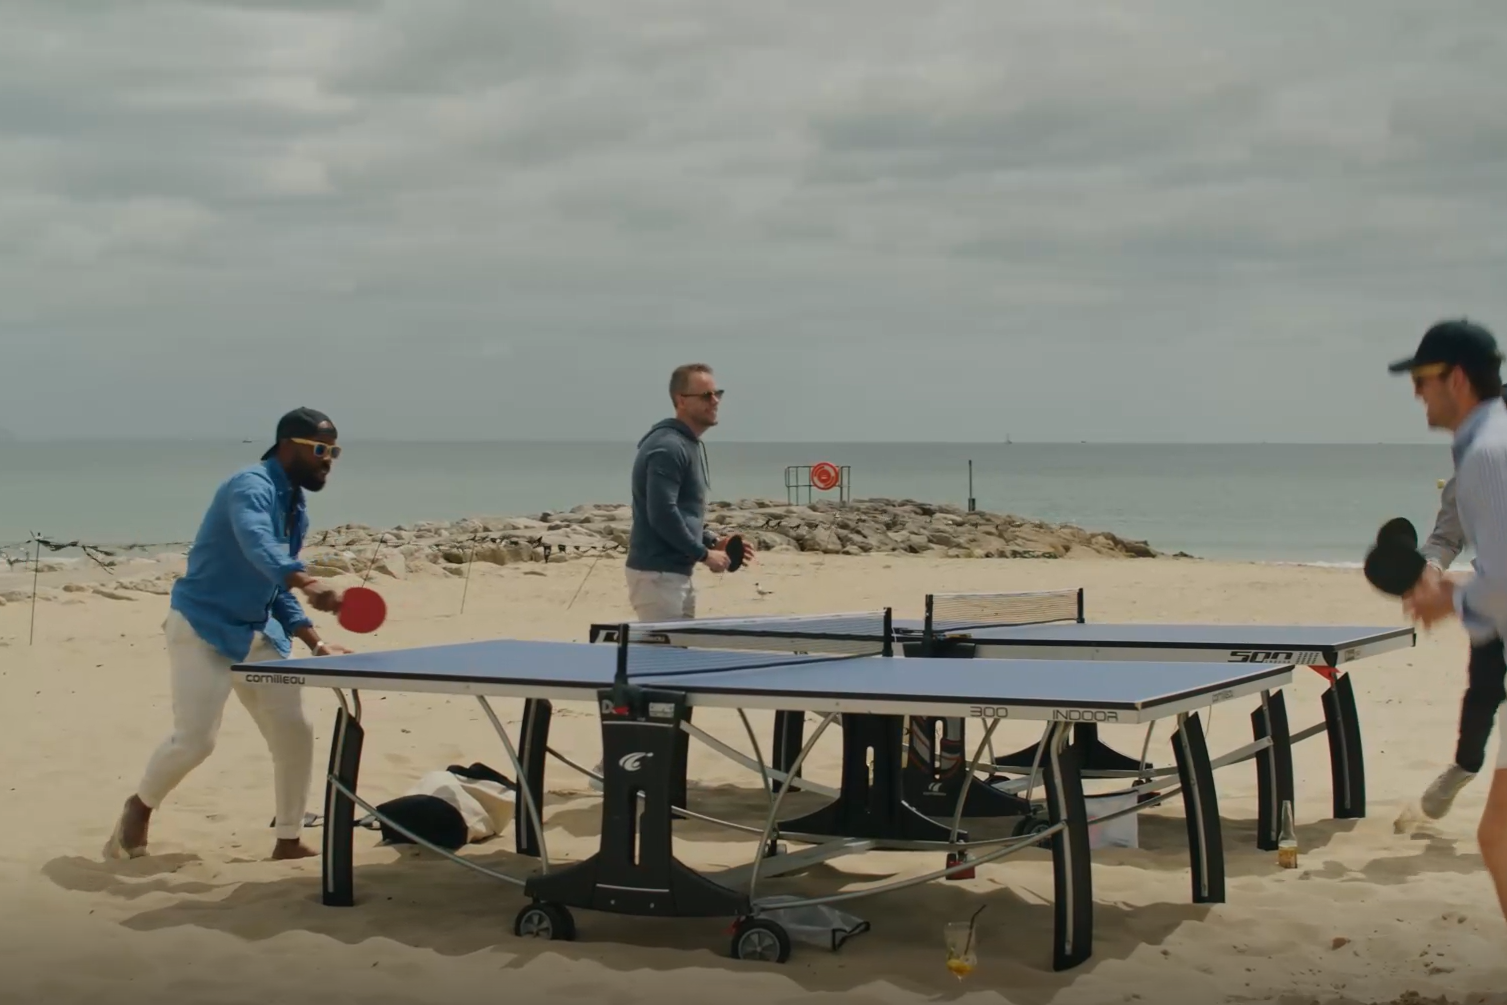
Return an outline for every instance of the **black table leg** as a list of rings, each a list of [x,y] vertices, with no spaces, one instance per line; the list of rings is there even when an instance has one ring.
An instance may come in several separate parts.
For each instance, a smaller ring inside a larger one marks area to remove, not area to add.
[[[1043,779],[1050,826],[1066,821],[1067,827],[1051,837],[1054,886],[1054,926],[1053,969],[1059,971],[1077,966],[1090,958],[1093,950],[1093,889],[1086,806],[1081,777],[1081,752],[1076,746],[1064,743],[1068,727],[1059,724],[1053,727],[1043,767]]]
[[[1184,715],[1174,736],[1174,751],[1181,783],[1187,825],[1192,876],[1192,894],[1194,903],[1222,903],[1225,899],[1225,866],[1222,838],[1222,827],[1212,769],[1198,713]]]
[[[1271,852],[1277,849],[1281,824],[1281,809],[1283,802],[1291,803],[1296,813],[1291,737],[1283,691],[1263,695],[1263,703],[1251,712],[1253,736],[1257,740],[1268,739],[1271,746],[1258,752],[1255,757],[1258,787],[1258,819],[1257,848]]]
[[[325,799],[322,862],[322,900],[326,906],[352,906],[354,902],[353,879],[353,836],[355,821],[355,803],[336,786],[337,781],[351,792],[356,792],[364,735],[364,726],[343,707],[337,710],[331,744]]]
[[[1323,704],[1330,749],[1333,792],[1333,819],[1358,819],[1366,816],[1365,769],[1358,714],[1350,674],[1340,673],[1332,676],[1330,688],[1323,693]]]

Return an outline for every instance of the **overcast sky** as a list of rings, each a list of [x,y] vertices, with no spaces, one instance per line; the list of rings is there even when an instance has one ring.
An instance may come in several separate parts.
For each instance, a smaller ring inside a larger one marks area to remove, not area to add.
[[[1507,4],[1473,3],[1054,0],[469,0],[226,2],[0,0],[0,425],[20,436],[266,436],[279,412],[303,403],[329,410],[348,438],[631,438],[668,410],[667,372],[688,359],[713,363],[727,392],[718,437],[729,439],[1434,441],[1404,381],[1384,371],[1438,317],[1472,315],[1507,336]]]

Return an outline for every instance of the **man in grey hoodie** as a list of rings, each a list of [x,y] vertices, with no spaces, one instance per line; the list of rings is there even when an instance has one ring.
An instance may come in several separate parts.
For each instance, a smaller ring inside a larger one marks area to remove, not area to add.
[[[722,390],[718,389],[711,367],[696,362],[675,368],[668,387],[675,416],[658,422],[640,439],[631,477],[632,522],[625,570],[630,602],[640,622],[695,618],[695,596],[691,578],[696,565],[703,563],[713,572],[725,571],[729,564],[725,541],[705,527],[705,509],[710,478],[702,436],[717,423]],[[752,557],[752,547],[745,542],[745,562]]]
[[[1507,682],[1500,670],[1502,641],[1498,639],[1478,647],[1472,645],[1468,669],[1468,682],[1461,706],[1457,747],[1454,760],[1427,788],[1420,800],[1420,809],[1430,818],[1439,819],[1448,813],[1456,796],[1483,768],[1486,749],[1498,708],[1507,697]],[[1442,572],[1447,570],[1464,547],[1465,539],[1455,500],[1455,480],[1451,476],[1442,490],[1440,507],[1433,530],[1419,550],[1428,561]]]

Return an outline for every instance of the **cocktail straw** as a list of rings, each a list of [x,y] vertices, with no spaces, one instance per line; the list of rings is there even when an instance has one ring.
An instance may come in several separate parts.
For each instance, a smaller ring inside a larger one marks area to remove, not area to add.
[[[974,913],[970,920],[968,935],[964,950],[964,956],[970,951],[974,935],[974,930],[977,917],[987,906],[987,904],[981,906]]]

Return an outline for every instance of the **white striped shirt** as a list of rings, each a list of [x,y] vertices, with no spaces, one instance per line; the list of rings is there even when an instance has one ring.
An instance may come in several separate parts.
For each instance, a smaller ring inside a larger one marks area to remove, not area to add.
[[[1464,536],[1475,549],[1474,575],[1455,592],[1455,609],[1473,642],[1486,642],[1496,637],[1507,638],[1507,407],[1501,397],[1494,397],[1476,407],[1456,431],[1452,447],[1455,463],[1455,502]]]

